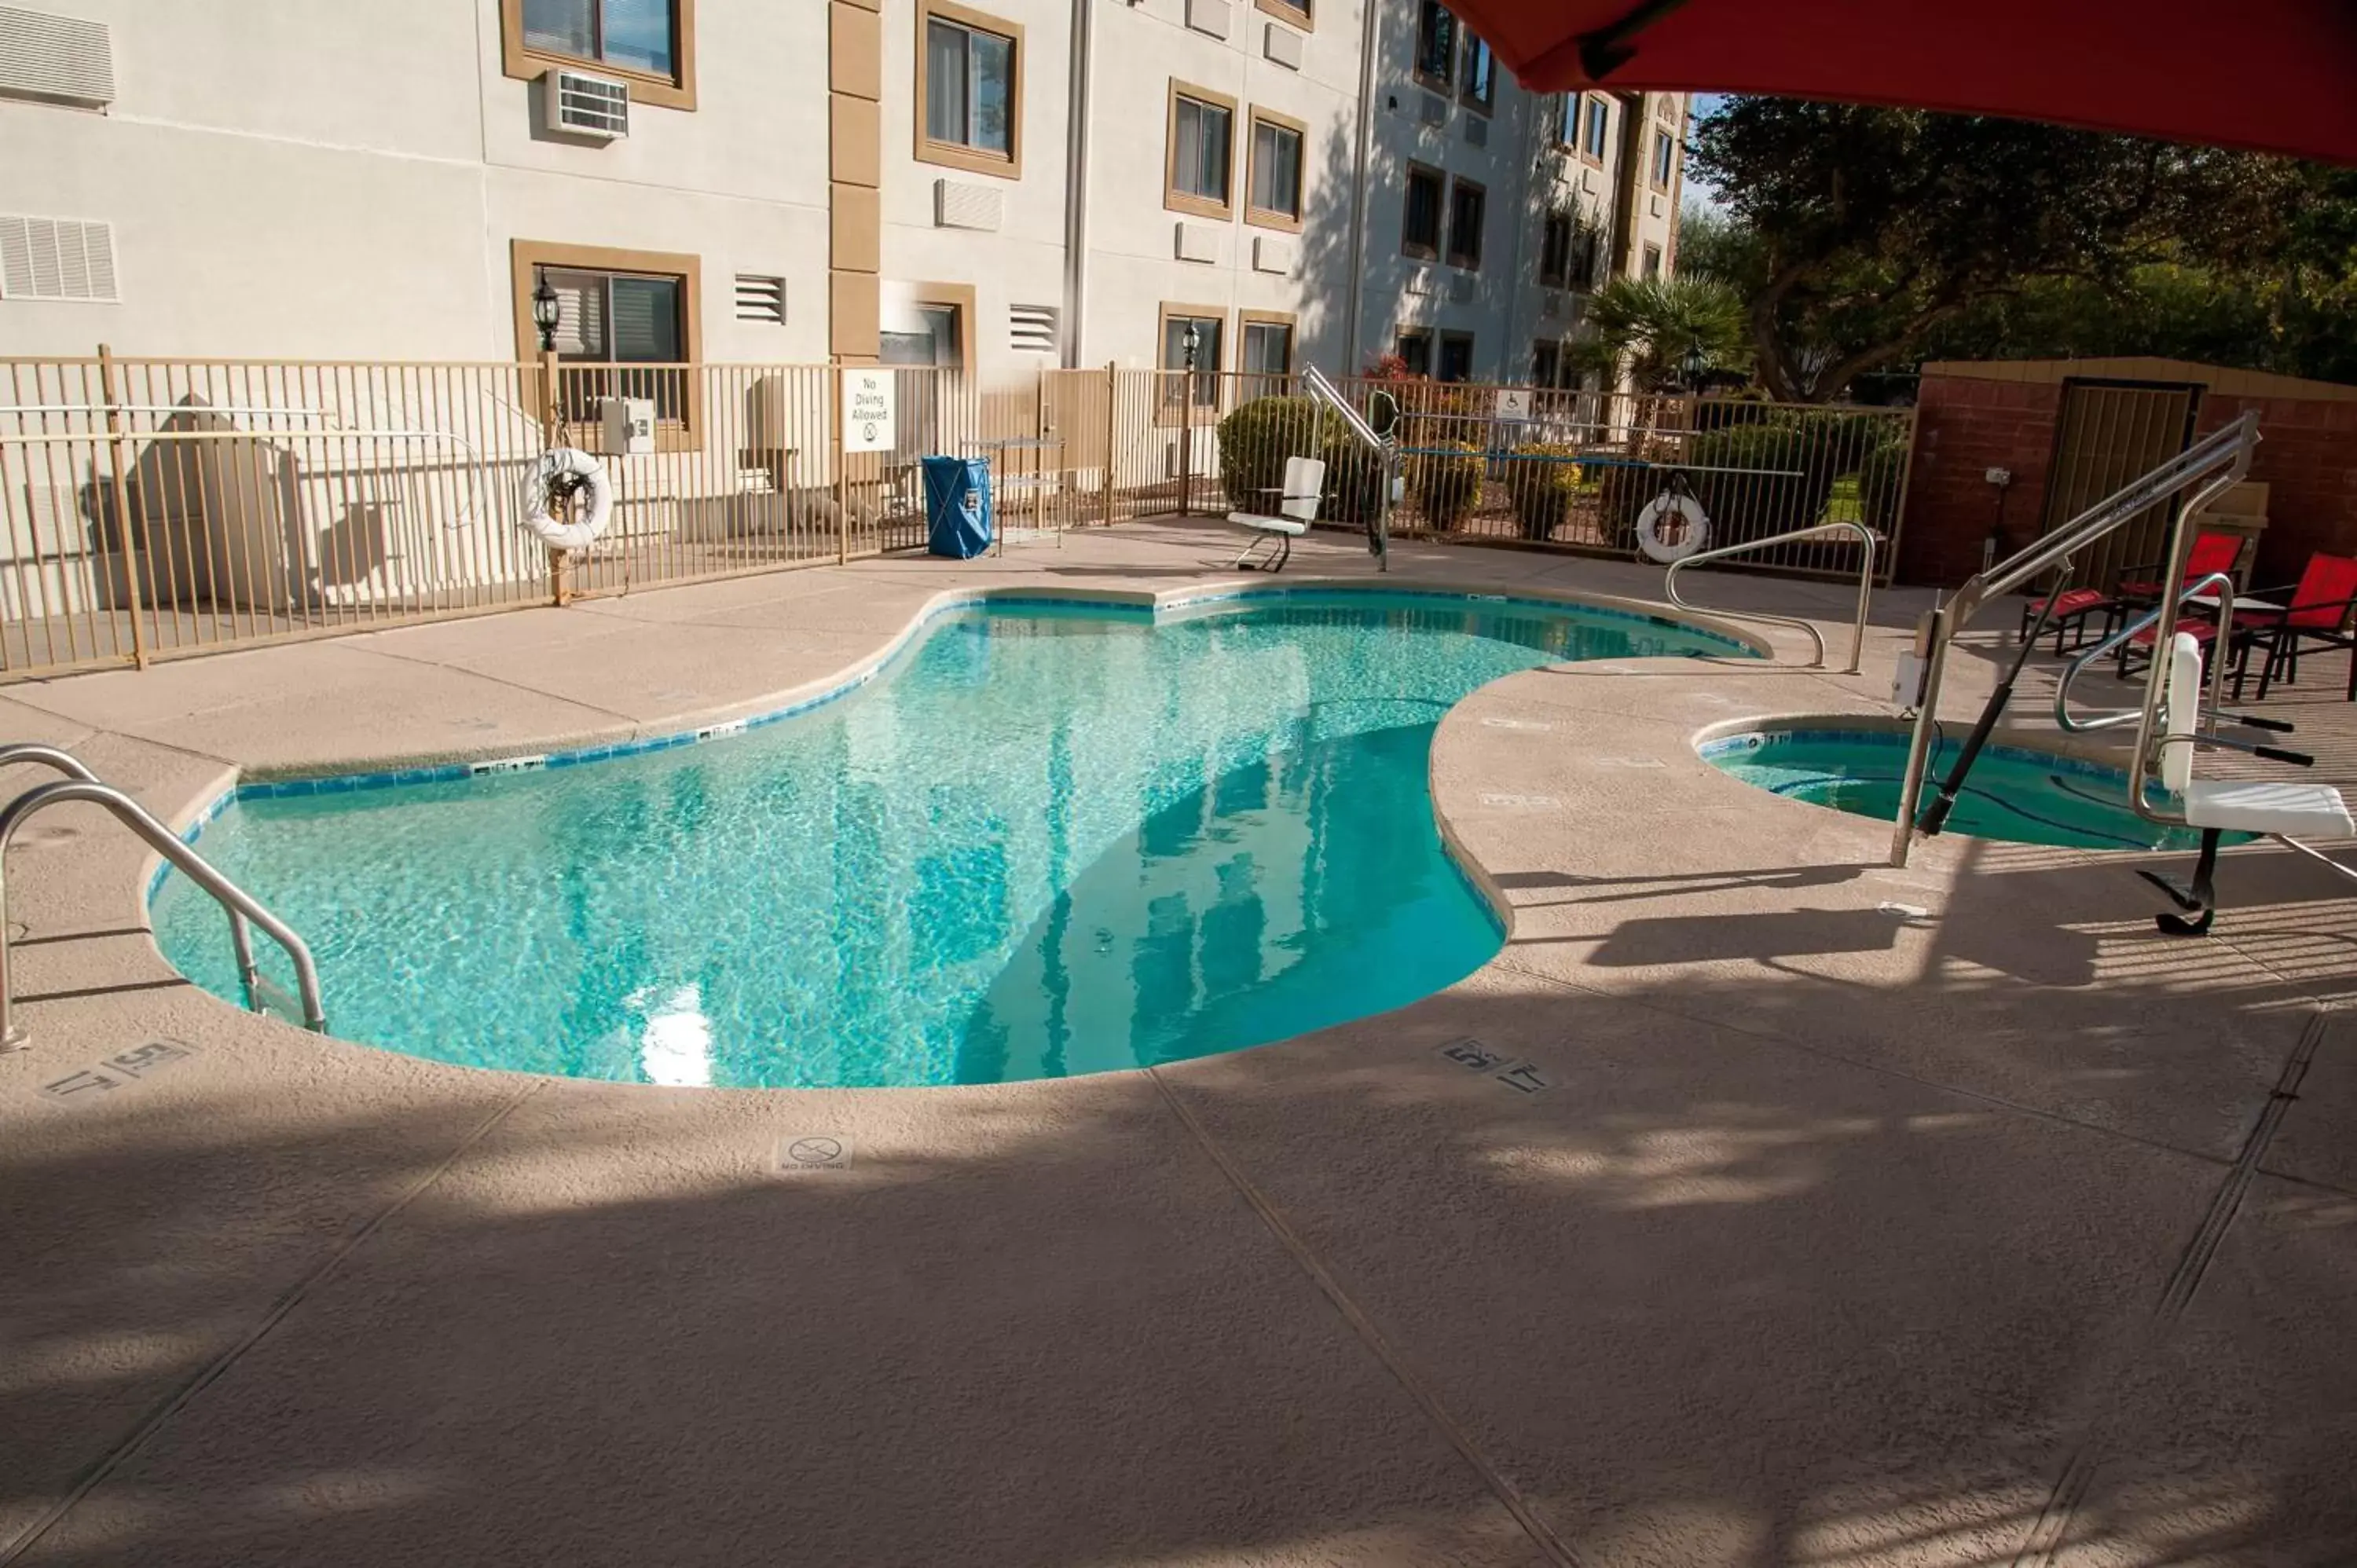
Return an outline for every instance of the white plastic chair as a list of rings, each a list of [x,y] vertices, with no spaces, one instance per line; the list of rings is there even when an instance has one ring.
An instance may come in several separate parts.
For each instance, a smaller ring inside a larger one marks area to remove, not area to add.
[[[1240,511],[1228,513],[1228,521],[1254,531],[1258,536],[1251,540],[1232,564],[1232,569],[1281,571],[1288,561],[1292,540],[1306,534],[1318,513],[1326,466],[1323,460],[1295,456],[1286,458],[1280,489],[1262,492],[1278,497],[1274,515]],[[1272,553],[1257,562],[1250,558],[1265,546]]]

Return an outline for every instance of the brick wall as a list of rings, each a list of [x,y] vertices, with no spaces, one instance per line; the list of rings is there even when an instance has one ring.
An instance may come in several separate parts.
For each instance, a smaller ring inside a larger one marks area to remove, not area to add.
[[[1996,517],[1995,492],[1983,477],[1989,467],[2008,467],[2015,477],[2006,501],[2003,553],[2029,542],[2039,529],[2063,389],[2060,382],[2014,381],[1927,374],[1920,385],[1918,437],[1897,564],[1900,582],[1953,586],[1977,570]],[[2250,478],[2269,484],[2268,520],[2252,581],[2262,586],[2294,581],[2313,551],[2357,555],[2357,402],[2206,392],[2199,402],[2197,434],[2209,435],[2251,407],[2259,410],[2262,439]]]
[[[2312,552],[2357,555],[2357,403],[2212,394],[2203,398],[2196,418],[2199,435],[2211,434],[2251,408],[2258,409],[2262,441],[2255,455],[2250,477],[2269,486],[2267,527],[2262,535],[2253,584],[2265,586],[2295,582]]]
[[[1899,548],[1896,575],[1903,583],[1954,586],[1980,568],[1985,543],[1996,521],[1996,492],[1984,476],[1991,467],[2008,468],[2014,477],[2005,500],[2006,540],[1999,546],[2000,555],[2035,537],[2045,501],[2045,489],[2061,399],[2061,385],[1926,374],[1920,383],[1917,440]]]

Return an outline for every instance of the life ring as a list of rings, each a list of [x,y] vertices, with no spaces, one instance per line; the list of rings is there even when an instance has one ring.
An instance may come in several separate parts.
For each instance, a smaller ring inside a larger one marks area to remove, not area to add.
[[[525,528],[554,549],[586,550],[605,532],[610,520],[612,501],[611,484],[606,469],[596,456],[576,447],[562,446],[546,451],[527,473],[521,499],[521,521]],[[551,509],[552,494],[559,489],[582,492],[575,504],[575,521],[557,522]]]
[[[1638,546],[1648,558],[1663,565],[1672,564],[1703,549],[1708,542],[1710,521],[1698,501],[1692,497],[1665,491],[1648,503],[1639,513],[1635,523]],[[1674,541],[1663,538],[1663,520],[1674,515],[1679,536]]]

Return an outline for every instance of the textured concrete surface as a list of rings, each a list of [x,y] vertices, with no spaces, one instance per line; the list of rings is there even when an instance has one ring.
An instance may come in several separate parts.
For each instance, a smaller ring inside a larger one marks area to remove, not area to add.
[[[28,1049],[0,1058],[0,1563],[834,1563],[2336,1564],[2357,1561],[2357,1036],[2348,1021],[2357,907],[2333,877],[2275,851],[2230,854],[2219,938],[2163,942],[2136,865],[2177,862],[1943,839],[1889,869],[1887,827],[1752,791],[1698,760],[1697,734],[1763,714],[1884,714],[1880,687],[1923,596],[1880,595],[1864,677],[1792,669],[1803,639],[1774,630],[1780,667],[1668,662],[1531,671],[1485,687],[1443,723],[1432,768],[1444,827],[1512,914],[1508,947],[1476,976],[1408,1008],[1280,1045],[1146,1072],[967,1090],[678,1091],[475,1072],[323,1040],[238,1012],[178,981],[146,936],[139,848],[82,807],[41,818],[5,867]],[[753,712],[876,653],[944,587],[1158,591],[1224,577],[1224,530],[1144,524],[964,564],[897,558],[0,690],[5,737],[63,742],[171,819],[246,774],[543,749]],[[1652,598],[1658,573],[1507,551],[1403,549],[1394,578]],[[1847,596],[1840,585],[1710,576],[1695,598],[1822,618],[1840,654]],[[2357,779],[2357,715],[2316,680],[2278,701],[2336,780]],[[159,1037],[196,1050],[118,1089],[54,1099],[41,1086]],[[849,1138],[849,1170],[779,1172],[778,1143],[811,1132]],[[1999,654],[2000,611],[1959,661],[1950,703],[1968,718]],[[1372,575],[1350,541],[1315,539],[1286,580]],[[1440,1053],[1469,1038],[1535,1069],[1529,1094]]]

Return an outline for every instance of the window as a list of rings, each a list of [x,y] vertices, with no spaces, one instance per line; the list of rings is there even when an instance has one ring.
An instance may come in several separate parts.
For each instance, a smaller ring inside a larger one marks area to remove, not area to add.
[[[1160,402],[1162,413],[1177,418],[1186,402],[1201,410],[1218,406],[1223,316],[1210,307],[1164,306],[1161,315],[1161,370],[1168,371],[1184,371],[1187,367],[1186,340],[1189,327],[1196,332],[1195,375],[1190,397],[1184,375],[1163,377]]]
[[[1257,8],[1282,20],[1294,27],[1310,30],[1314,25],[1313,0],[1256,0]]]
[[[1234,101],[1174,82],[1170,90],[1167,161],[1166,208],[1224,219],[1230,215],[1231,145]]]
[[[682,367],[698,360],[698,259],[694,256],[562,246],[519,241],[511,247],[517,340],[523,358],[537,359],[540,336],[533,322],[532,295],[544,279],[557,295],[559,324],[555,336],[562,411],[566,418],[585,424],[602,419],[604,399],[620,397],[652,401],[659,420],[675,435],[694,423],[694,377]]]
[[[1240,314],[1240,347],[1239,370],[1247,378],[1239,388],[1239,397],[1247,399],[1286,392],[1285,381],[1293,371],[1294,317],[1272,313],[1244,312]]]
[[[909,317],[879,330],[879,359],[884,364],[936,367],[958,367],[963,363],[960,314],[955,305],[920,304],[916,305]]]
[[[1575,231],[1571,214],[1558,211],[1547,214],[1544,221],[1539,280],[1545,286],[1565,287],[1569,280]]]
[[[1652,177],[1654,188],[1666,191],[1671,184],[1675,155],[1674,139],[1668,132],[1656,129],[1654,135]]]
[[[1491,48],[1481,39],[1467,30],[1460,79],[1462,98],[1468,103],[1487,112],[1492,105],[1496,83],[1496,62]]]
[[[1643,247],[1643,275],[1648,279],[1660,277],[1663,263],[1663,252],[1661,246],[1649,243]]]
[[[1446,382],[1462,382],[1471,380],[1473,359],[1474,338],[1470,333],[1441,332],[1438,338],[1437,380]]]
[[[1453,183],[1450,193],[1447,258],[1450,264],[1472,270],[1480,267],[1487,193],[1480,185],[1458,177]]]
[[[1609,110],[1608,102],[1600,95],[1587,95],[1587,131],[1584,153],[1588,159],[1600,163],[1604,159],[1609,139]]]
[[[1297,231],[1301,223],[1304,124],[1257,108],[1253,111],[1246,221]]]
[[[1414,70],[1418,78],[1446,92],[1451,88],[1456,59],[1458,24],[1452,13],[1435,0],[1422,0]]]
[[[1554,140],[1560,145],[1568,148],[1579,145],[1582,108],[1585,95],[1577,92],[1560,94]]]
[[[974,333],[976,318],[974,287],[967,285],[883,282],[878,288],[878,359],[884,364],[971,371],[974,367]]]
[[[1402,329],[1397,336],[1394,350],[1409,372],[1420,376],[1430,376],[1432,366],[1432,333],[1424,329]]]
[[[577,64],[628,79],[634,102],[690,111],[695,108],[693,41],[694,0],[501,0],[502,70],[509,78],[535,80],[553,64]]]
[[[1601,236],[1598,229],[1588,228],[1579,231],[1575,243],[1569,283],[1575,289],[1592,290],[1597,285]]]
[[[1534,344],[1531,383],[1537,388],[1553,388],[1559,380],[1561,351],[1559,344],[1554,341],[1543,341]]]
[[[1437,259],[1440,246],[1444,184],[1440,171],[1411,163],[1405,186],[1402,249],[1405,253],[1427,259]]]
[[[1019,172],[1021,28],[1016,26],[936,0],[919,7],[918,99],[922,107],[915,155],[920,160],[977,172],[1012,177]]]

